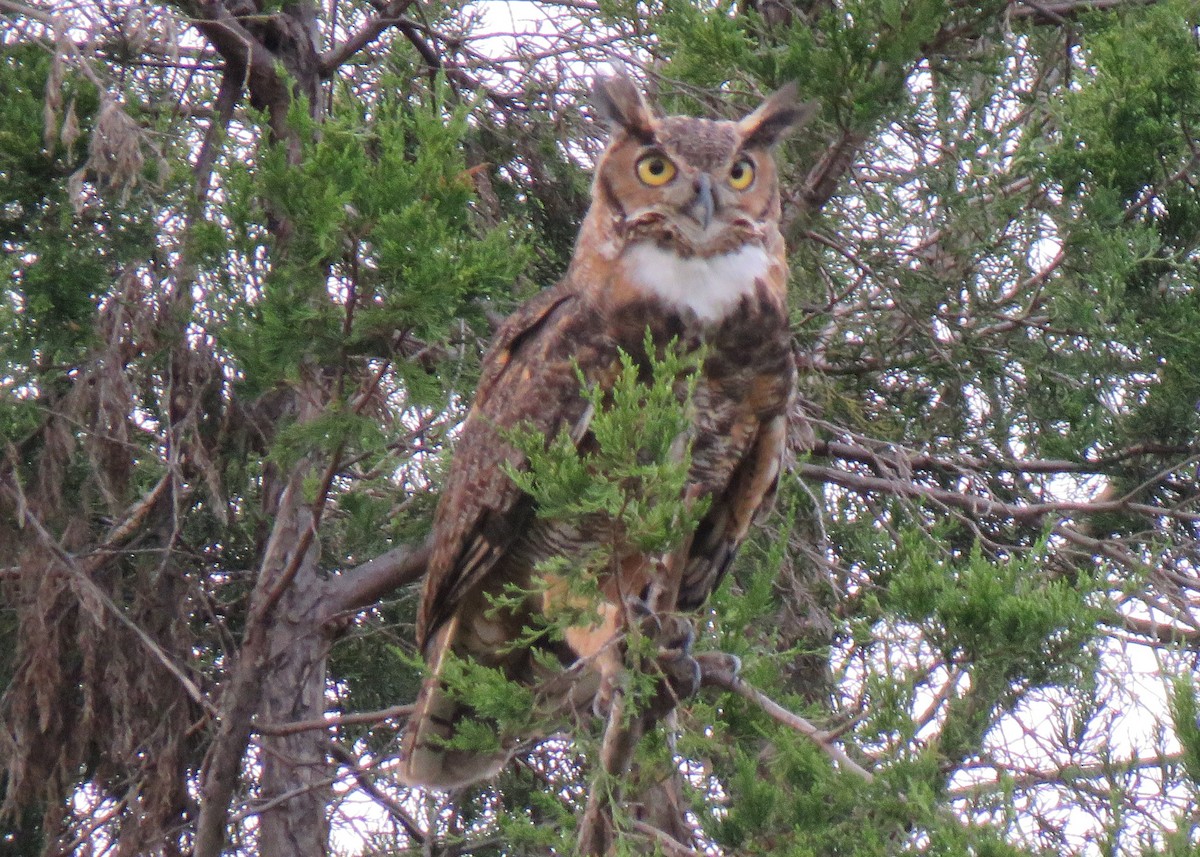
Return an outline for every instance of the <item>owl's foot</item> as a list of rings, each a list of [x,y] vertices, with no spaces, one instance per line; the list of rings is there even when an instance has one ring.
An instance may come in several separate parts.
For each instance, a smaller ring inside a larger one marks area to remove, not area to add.
[[[646,666],[660,677],[657,688],[647,705],[644,715],[650,721],[658,720],[677,706],[680,701],[692,697],[698,690],[701,683],[701,667],[692,654],[695,632],[692,621],[675,613],[656,616],[657,627],[652,639],[658,648],[652,662]]]
[[[658,695],[667,706],[667,711],[680,701],[694,695],[700,689],[702,677],[702,669],[699,661],[688,651],[661,649],[655,663],[662,676],[663,682],[659,689]]]
[[[662,677],[655,695],[644,713],[648,723],[662,718],[677,706],[680,702],[694,696],[703,685],[724,686],[740,672],[741,662],[737,656],[723,652],[712,651],[690,654],[690,640],[686,649],[661,649],[656,660],[656,665]]]
[[[656,688],[643,704],[643,715],[649,723],[659,719],[676,706],[680,700],[694,695],[701,685],[701,667],[691,654],[695,631],[691,621],[677,614],[658,614],[639,599],[629,599],[626,603],[626,617],[633,636],[642,638],[643,646],[632,642],[625,651],[625,668],[654,676],[658,679]],[[615,697],[626,684],[625,670],[610,662],[608,670],[602,666],[590,696],[593,713],[598,717],[607,718]],[[640,658],[632,653],[641,652]]]
[[[636,629],[640,635],[648,638],[658,645],[660,650],[676,649],[689,650],[695,637],[695,631],[690,619],[675,613],[657,613],[646,602],[639,598],[628,598],[625,603],[628,624]]]
[[[657,687],[643,704],[643,716],[647,724],[661,719],[682,701],[694,696],[705,683],[706,677],[721,675],[734,677],[740,669],[740,661],[736,656],[720,652],[691,653],[696,631],[689,618],[673,613],[656,613],[640,600],[631,599],[626,602],[628,622],[634,629],[634,635],[643,637],[650,643],[651,651],[638,665],[627,650],[626,668],[657,676]],[[593,713],[598,717],[607,718],[615,696],[626,683],[618,663],[608,663],[608,669],[602,668],[591,683],[581,684],[577,690],[577,703],[590,698]]]
[[[707,685],[713,683],[713,679],[735,677],[740,673],[741,661],[736,655],[718,651],[710,651],[697,654],[695,658],[700,668],[701,674],[701,685]]]

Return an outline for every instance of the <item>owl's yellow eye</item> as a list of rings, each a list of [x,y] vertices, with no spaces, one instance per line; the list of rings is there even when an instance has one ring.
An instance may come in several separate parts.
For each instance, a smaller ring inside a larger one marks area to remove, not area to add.
[[[677,168],[662,154],[649,154],[642,157],[637,163],[636,168],[639,179],[644,183],[653,187],[664,185],[674,177]]]
[[[748,158],[742,158],[734,164],[730,171],[729,178],[729,184],[735,189],[740,191],[747,188],[752,184],[755,174],[753,162]]]

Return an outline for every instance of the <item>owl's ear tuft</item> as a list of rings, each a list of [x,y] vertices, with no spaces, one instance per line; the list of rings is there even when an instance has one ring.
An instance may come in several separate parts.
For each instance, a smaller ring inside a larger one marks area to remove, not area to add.
[[[819,108],[816,101],[802,103],[798,102],[798,89],[794,81],[779,89],[754,111],[738,123],[743,136],[743,146],[759,145],[768,147],[778,142],[788,133],[806,123]]]
[[[629,77],[622,73],[611,76],[598,77],[593,85],[592,102],[598,117],[609,124],[611,130],[622,128],[639,141],[650,142],[654,137],[653,129],[654,121],[652,111],[637,87]]]

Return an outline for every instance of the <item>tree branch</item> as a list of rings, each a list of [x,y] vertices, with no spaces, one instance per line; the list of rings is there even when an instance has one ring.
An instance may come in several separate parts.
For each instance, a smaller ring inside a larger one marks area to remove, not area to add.
[[[217,159],[219,143],[233,116],[235,108],[243,90],[241,76],[234,74],[232,66],[228,62],[223,70],[217,95],[215,108],[204,137],[193,171],[194,177],[193,190],[194,194],[192,220],[196,220],[203,208],[208,196],[213,168]]]
[[[1071,764],[1043,770],[1028,770],[1006,776],[998,780],[970,783],[948,788],[948,796],[957,799],[969,799],[975,797],[1009,793],[1009,789],[1026,789],[1044,785],[1059,787],[1069,787],[1081,780],[1093,780],[1111,777],[1115,774],[1145,769],[1160,769],[1167,765],[1177,765],[1186,761],[1183,753],[1145,757],[1133,756],[1127,759],[1109,759],[1089,765]]]
[[[1200,518],[1198,514],[1134,503],[1124,499],[1088,501],[1064,501],[1022,504],[1005,502],[974,494],[969,494],[921,484],[898,478],[884,478],[802,463],[797,469],[800,475],[822,482],[834,484],[863,493],[877,492],[886,495],[928,499],[948,508],[956,508],[976,517],[990,515],[1018,520],[1038,519],[1050,515],[1067,515],[1073,513],[1131,512],[1152,517],[1169,517],[1192,523]]]
[[[259,605],[275,587],[280,577],[290,565],[293,553],[302,540],[303,533],[311,524],[309,509],[302,504],[303,483],[309,467],[302,461],[293,470],[276,507],[274,525],[263,556],[255,588],[251,595],[249,618],[229,684],[223,693],[219,727],[210,747],[201,776],[201,808],[196,824],[195,857],[219,857],[224,849],[231,800],[238,781],[243,756],[251,733],[253,716],[258,707],[262,677],[267,667],[269,648],[267,614]],[[317,550],[305,549],[303,557],[305,563],[315,565]]]
[[[659,713],[629,710],[627,697],[622,686],[613,687],[610,707],[600,750],[600,767],[604,775],[599,784],[593,782],[579,829],[576,851],[586,857],[601,857],[609,852],[614,836],[613,804],[621,798],[617,783],[629,768],[638,742]],[[684,537],[670,553],[659,560],[659,573],[655,575],[647,596],[650,609],[656,614],[666,614],[676,609],[680,584],[694,537],[694,532]],[[698,500],[699,491],[694,486],[683,501],[689,510]],[[624,621],[626,628],[631,622],[627,614]],[[620,675],[608,679],[619,681]]]
[[[182,8],[192,15],[191,25],[207,38],[229,66],[227,73],[240,80],[243,86],[249,90],[251,103],[258,109],[268,109],[271,130],[277,138],[295,146],[294,133],[287,122],[287,107],[291,101],[291,94],[287,83],[278,71],[279,59],[258,40],[225,6],[222,0],[188,0]]]
[[[642,719],[637,712],[627,712],[627,698],[622,688],[613,693],[599,755],[600,768],[603,773],[598,782],[593,778],[583,817],[580,823],[577,841],[577,853],[586,857],[603,857],[609,852],[615,833],[612,813],[613,805],[620,797],[614,793],[619,778],[627,769],[633,752],[642,733]]]
[[[323,621],[328,622],[337,618],[340,614],[357,611],[374,604],[392,590],[417,580],[424,574],[432,552],[432,539],[428,538],[418,546],[404,545],[395,548],[329,581],[325,601],[326,606]]]
[[[1062,0],[1042,3],[1025,0],[1013,0],[1007,13],[1013,17],[1029,19],[1038,24],[1060,25],[1083,14],[1099,11],[1113,10],[1123,7],[1151,5],[1158,0]]]
[[[319,60],[319,74],[322,79],[328,79],[345,62],[376,39],[388,28],[398,25],[401,21],[400,17],[412,4],[415,0],[389,0],[370,21],[341,44],[322,54]]]
[[[1142,618],[1124,615],[1119,615],[1104,623],[1113,627],[1122,628],[1138,636],[1155,640],[1164,645],[1173,647],[1183,644],[1190,648],[1200,645],[1200,631],[1181,627],[1178,625],[1157,621],[1151,618]]]
[[[803,717],[792,712],[775,702],[739,677],[736,673],[724,666],[724,661],[702,661],[702,685],[716,687],[731,691],[753,703],[778,722],[808,737],[843,768],[868,782],[874,781],[874,774],[864,768],[852,759],[835,743],[831,734],[820,729]]]
[[[704,857],[703,854],[680,842],[676,839],[660,829],[640,820],[635,819],[630,823],[633,829],[650,837],[657,845],[663,854],[667,857]]]
[[[1103,473],[1115,466],[1134,458],[1152,455],[1166,455],[1189,456],[1200,453],[1200,449],[1185,445],[1139,444],[1127,447],[1093,460],[1077,461],[1064,460],[985,458],[963,455],[952,458],[939,458],[928,454],[898,450],[893,444],[886,445],[887,453],[877,452],[863,445],[843,442],[818,440],[812,445],[812,454],[816,456],[857,462],[874,466],[882,465],[892,469],[901,465],[908,470],[956,473],[964,471],[1011,472],[1049,475],[1070,473],[1093,474]]]
[[[368,777],[359,760],[341,744],[331,740],[329,747],[331,755],[340,763],[346,767],[359,786],[381,806],[402,826],[407,835],[417,843],[423,845],[426,841],[426,835],[401,804],[377,786],[372,779]]]
[[[259,733],[280,736],[295,734],[306,731],[325,729],[333,726],[367,724],[373,724],[390,719],[409,716],[415,706],[410,704],[392,706],[381,710],[366,712],[355,712],[337,716],[308,720],[279,723],[266,723],[256,722],[254,727]]]
[[[799,193],[802,210],[806,213],[812,213],[821,209],[833,195],[841,179],[850,168],[856,155],[867,138],[864,132],[848,128],[843,130],[838,139],[828,147],[816,165],[810,170],[803,183]]]

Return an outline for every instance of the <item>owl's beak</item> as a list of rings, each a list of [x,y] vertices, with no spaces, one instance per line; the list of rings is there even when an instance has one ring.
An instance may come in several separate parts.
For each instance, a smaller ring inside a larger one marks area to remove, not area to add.
[[[702,172],[696,179],[694,185],[696,196],[690,205],[688,214],[700,223],[703,230],[707,230],[713,216],[715,208],[715,202],[710,178],[708,174]]]

